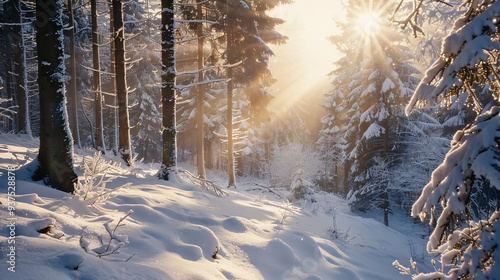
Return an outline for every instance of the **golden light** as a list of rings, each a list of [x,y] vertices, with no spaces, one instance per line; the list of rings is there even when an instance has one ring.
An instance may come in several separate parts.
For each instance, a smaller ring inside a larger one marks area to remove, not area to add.
[[[271,15],[286,20],[285,24],[277,26],[278,31],[289,37],[287,44],[270,46],[277,55],[271,59],[270,65],[271,71],[277,81],[269,90],[274,96],[268,109],[274,113],[285,112],[290,108],[302,103],[322,102],[324,91],[329,90],[329,82],[328,75],[334,68],[333,63],[341,57],[341,54],[327,38],[338,33],[334,18],[342,17],[341,0],[314,0],[315,5],[311,5],[311,0],[294,0],[293,4],[278,6]],[[319,25],[326,28],[318,28]]]
[[[341,58],[342,54],[328,38],[334,35],[342,35],[339,40],[345,40],[345,45],[356,50],[350,54],[366,57],[371,57],[382,51],[381,45],[391,33],[385,18],[393,9],[389,7],[393,1],[359,0],[360,5],[353,6],[347,10],[342,7],[343,0],[314,0],[314,5],[311,5],[311,0],[294,0],[292,4],[279,6],[270,15],[286,20],[285,24],[277,26],[278,31],[289,37],[287,44],[276,46],[271,46],[276,55],[271,59],[270,66],[272,74],[278,80],[269,90],[275,96],[268,108],[270,112],[280,112],[292,107],[300,106],[304,103],[318,103],[323,102],[323,94],[331,90],[328,74],[335,69],[334,62]],[[322,113],[322,108],[316,108],[309,110],[310,114]],[[339,24],[345,24],[349,30],[343,35]],[[339,42],[341,46],[344,42]]]
[[[393,32],[392,28],[386,18],[392,9],[389,2],[381,1],[376,2],[372,0],[364,0],[366,5],[361,6],[357,9],[348,10],[348,18],[352,18],[348,22],[352,25],[351,33],[344,39],[352,44],[358,44],[358,46],[353,48],[358,50],[357,55],[361,56],[365,59],[369,59],[380,52],[384,52],[384,46],[388,45]]]
[[[375,36],[380,30],[381,19],[380,16],[373,12],[367,12],[369,13],[364,13],[359,15],[356,21],[356,27],[359,33],[365,36]]]

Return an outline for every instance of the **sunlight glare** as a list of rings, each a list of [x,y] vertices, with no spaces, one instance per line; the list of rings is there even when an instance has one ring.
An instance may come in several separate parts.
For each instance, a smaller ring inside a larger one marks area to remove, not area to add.
[[[366,13],[359,16],[356,23],[356,26],[359,32],[363,35],[368,36],[372,36],[376,35],[379,31],[380,27],[380,16],[379,16],[374,13]]]
[[[274,97],[268,108],[272,112],[286,113],[291,108],[303,103],[320,103],[323,97],[322,95],[329,87],[328,73],[333,70],[333,62],[340,58],[341,54],[329,40],[329,37],[339,33],[334,18],[340,18],[344,16],[340,8],[340,0],[315,0],[316,5],[311,6],[310,0],[295,0],[293,4],[278,6],[271,15],[284,19],[286,23],[275,28],[280,32],[289,37],[287,44],[271,46],[276,55],[271,61],[270,66],[272,72],[277,81],[270,90]],[[326,28],[317,28],[322,25]]]

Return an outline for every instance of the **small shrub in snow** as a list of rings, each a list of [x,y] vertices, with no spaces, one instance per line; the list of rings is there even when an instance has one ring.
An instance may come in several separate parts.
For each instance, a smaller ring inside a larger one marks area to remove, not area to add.
[[[282,203],[281,211],[280,209],[281,218],[278,220],[279,224],[284,225],[285,222],[287,218],[293,215],[294,215],[294,213],[291,207],[291,202],[288,200]]]
[[[272,155],[267,167],[270,178],[271,187],[280,187],[289,189],[293,182],[294,176],[300,169],[302,179],[309,181],[313,181],[314,177],[320,171],[321,162],[319,157],[312,147],[306,146],[300,143],[290,143],[280,146],[274,144]]]
[[[300,167],[293,175],[291,184],[289,188],[290,192],[288,199],[290,201],[295,201],[303,199],[306,199],[312,202],[316,202],[314,195],[314,184],[308,181],[306,172]]]
[[[112,190],[106,189],[106,185],[117,177],[108,176],[107,172],[113,170],[115,166],[105,161],[101,156],[101,152],[99,150],[90,161],[86,161],[84,156],[83,162],[84,168],[84,177],[83,181],[79,180],[75,184],[75,194],[89,206],[105,202],[106,201],[113,196],[114,192],[121,188],[129,187],[132,183],[128,183]]]
[[[326,230],[329,239],[333,240],[334,239],[341,239],[348,242],[351,241],[359,235],[359,234],[355,235],[352,237],[349,236],[350,227],[344,232],[343,233],[338,222],[336,218],[337,214],[337,211],[335,206],[330,209],[329,213],[333,214],[332,215],[332,226]]]
[[[114,228],[110,226],[111,221],[105,222],[104,226],[108,235],[99,235],[98,237],[100,244],[98,248],[90,249],[91,242],[83,236],[81,236],[80,241],[80,245],[87,253],[91,253],[100,258],[104,256],[108,256],[114,254],[118,254],[120,249],[128,242],[128,236],[124,234],[119,234],[116,232],[119,227],[124,226],[122,223],[125,219],[133,213],[133,210],[129,210],[127,214],[119,220]],[[128,261],[133,255],[126,260]]]

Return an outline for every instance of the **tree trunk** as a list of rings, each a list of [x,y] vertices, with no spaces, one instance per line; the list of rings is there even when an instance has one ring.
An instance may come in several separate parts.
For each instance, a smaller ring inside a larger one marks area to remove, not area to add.
[[[197,114],[197,159],[198,175],[200,179],[205,179],[204,140],[204,102],[205,88],[203,84],[199,84],[198,87]],[[202,82],[204,79],[204,75],[202,70],[204,66],[204,56],[203,48],[204,44],[203,35],[203,23],[201,22],[202,18],[202,4],[198,4],[204,0],[198,0],[197,9],[197,26],[198,48],[198,82]]]
[[[205,146],[204,144],[205,152],[205,167],[209,169],[213,169],[213,146],[210,140],[206,139],[205,140]]]
[[[103,133],[102,103],[101,76],[100,66],[99,47],[98,27],[97,18],[97,0],[91,0],[91,7],[92,41],[93,63],[93,74],[94,106],[95,134],[95,148],[99,151],[104,152]]]
[[[234,162],[233,139],[233,116],[232,112],[233,104],[233,70],[231,66],[227,70],[227,76],[228,80],[227,89],[227,126],[226,126],[228,137],[227,147],[228,153],[227,152],[228,162],[228,187],[235,186]],[[234,58],[232,47],[233,25],[233,18],[230,12],[229,0],[228,0],[227,5],[227,21],[226,25],[227,41],[227,56],[228,64],[231,65],[235,63]]]
[[[118,104],[119,126],[119,153],[128,166],[132,165],[131,143],[128,104],[128,95],[126,79],[125,50],[123,15],[123,8],[121,0],[113,0],[113,19],[115,34],[114,38],[115,50],[115,60],[116,82],[116,91]]]
[[[383,200],[384,200],[383,204],[384,218],[384,224],[385,226],[389,226],[389,212],[390,208],[388,192],[387,191],[387,187],[384,191],[383,196]]]
[[[175,33],[174,24],[174,0],[162,0],[162,24],[161,28],[162,40],[161,44],[162,50],[162,111],[162,121],[163,125],[162,132],[162,164],[158,173],[159,179],[165,180],[169,180],[169,175],[176,172],[176,117],[175,82],[176,77],[175,74],[174,37]]]
[[[78,98],[76,82],[76,66],[75,43],[74,16],[73,12],[72,3],[73,0],[68,0],[69,30],[69,53],[70,77],[68,93],[69,91],[70,108],[70,125],[73,138],[75,144],[81,149],[81,144],[79,132],[78,111]]]
[[[382,195],[383,203],[382,208],[384,212],[384,224],[385,226],[389,226],[389,216],[390,208],[388,188],[389,180],[386,176],[382,183],[383,192]],[[383,140],[383,144],[382,159],[386,160],[388,156],[389,144],[389,121],[392,116],[392,112],[389,112],[389,118],[385,120],[383,124],[385,132]],[[386,168],[388,168],[387,165]]]
[[[350,191],[349,175],[350,173],[351,166],[351,162],[348,160],[346,160],[344,164],[344,178],[343,182],[344,186],[344,197],[346,198]]]
[[[57,189],[70,193],[74,191],[74,184],[78,179],[73,169],[72,156],[72,139],[67,121],[66,102],[64,80],[64,45],[62,15],[62,1],[54,0],[45,1],[36,1],[36,20],[35,25],[38,29],[36,37],[38,60],[38,79],[40,98],[40,147],[38,157],[38,167],[33,176],[33,180],[44,180],[44,183],[51,185]]]
[[[118,106],[116,90],[116,76],[113,74],[116,74],[115,59],[115,47],[114,40],[111,40],[110,43],[110,91],[113,95],[113,109],[112,107],[113,112],[112,116],[113,122],[113,128],[110,139],[112,139],[110,144],[111,148],[116,155],[118,152],[118,143],[119,139],[118,134],[118,126],[119,128],[118,119],[118,110],[117,106]],[[110,18],[109,16],[110,24],[110,37],[113,38],[114,34],[114,21],[113,16],[112,5],[110,1]]]

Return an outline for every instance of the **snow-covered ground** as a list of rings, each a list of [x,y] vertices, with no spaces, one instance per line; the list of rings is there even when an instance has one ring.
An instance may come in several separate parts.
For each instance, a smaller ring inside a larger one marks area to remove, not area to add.
[[[218,197],[202,188],[179,179],[167,182],[157,180],[154,174],[159,166],[138,164],[134,169],[118,166],[109,174],[117,177],[107,187],[112,189],[130,182],[131,186],[117,191],[115,196],[97,207],[89,207],[77,197],[48,188],[41,183],[30,181],[26,170],[14,171],[16,175],[15,220],[9,220],[7,181],[7,168],[32,160],[36,155],[37,141],[10,135],[0,135],[0,170],[2,174],[0,188],[0,217],[2,225],[0,232],[0,279],[7,279],[252,279],[343,279],[410,279],[391,265],[396,259],[407,266],[411,257],[423,255],[425,226],[413,224],[412,220],[401,215],[391,215],[391,222],[397,230],[386,227],[376,220],[353,214],[346,201],[331,194],[316,193],[317,203],[299,203],[288,205],[276,195],[261,187],[266,181],[257,182],[250,178],[240,178],[238,188],[226,190],[228,196]],[[130,210],[134,211],[113,234],[116,239],[125,243],[118,253],[98,258],[93,250],[109,245],[109,237],[104,224],[109,222],[111,231]],[[83,176],[82,155],[90,159],[91,150],[77,150],[75,156],[77,175]],[[222,172],[209,173],[209,178],[218,180],[225,186]],[[15,238],[9,238],[11,221],[15,221]],[[15,251],[15,273],[7,269],[13,265],[9,261]],[[36,231],[55,223],[50,232],[42,233]],[[98,236],[102,236],[104,246],[100,245]],[[215,248],[219,249],[214,260]]]

